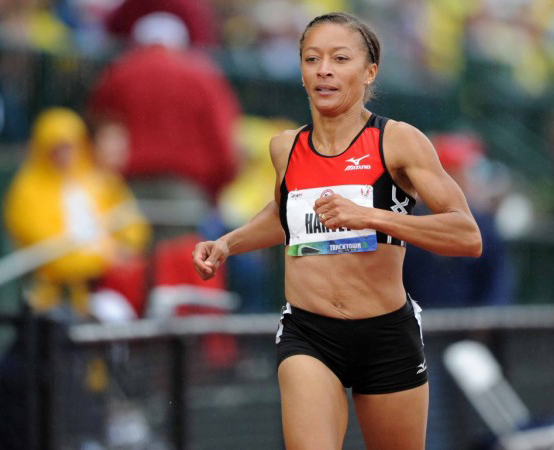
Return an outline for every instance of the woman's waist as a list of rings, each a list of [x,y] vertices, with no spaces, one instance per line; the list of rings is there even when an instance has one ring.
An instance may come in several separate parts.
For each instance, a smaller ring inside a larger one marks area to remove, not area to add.
[[[333,255],[285,256],[285,295],[291,304],[312,312],[333,317],[352,318],[372,317],[398,309],[405,301],[405,293],[402,281],[402,266],[406,249],[400,247],[382,244],[373,252]]]
[[[350,327],[349,330],[352,331],[356,329],[367,329],[367,326],[374,327],[382,325],[387,325],[411,317],[413,313],[413,306],[409,298],[406,297],[400,307],[394,309],[385,313],[367,317],[353,318],[335,317],[323,315],[309,311],[293,305],[289,304],[287,308],[292,315],[292,317],[296,317],[314,324],[331,325],[336,325],[341,327],[345,324]],[[343,332],[345,328],[340,328]]]
[[[287,264],[285,274],[285,295],[288,302],[302,309],[326,316],[341,318],[364,318],[385,314],[398,308],[405,303],[406,296],[402,281],[402,275],[401,268],[392,267],[384,271],[380,268],[372,271],[370,267],[358,267],[327,265],[316,266],[311,265],[309,269],[293,265]]]
[[[308,287],[301,288],[287,283],[285,289],[285,298],[291,305],[316,314],[330,317],[346,319],[363,319],[383,315],[400,308],[406,301],[406,294],[404,289],[401,285],[397,287],[375,290],[363,293],[357,292],[326,293],[321,290],[312,290]]]

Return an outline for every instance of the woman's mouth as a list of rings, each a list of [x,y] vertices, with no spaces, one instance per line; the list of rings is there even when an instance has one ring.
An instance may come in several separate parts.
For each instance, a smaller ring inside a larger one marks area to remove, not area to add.
[[[339,90],[335,86],[329,85],[318,85],[315,87],[315,91],[323,95],[326,95],[331,94]]]

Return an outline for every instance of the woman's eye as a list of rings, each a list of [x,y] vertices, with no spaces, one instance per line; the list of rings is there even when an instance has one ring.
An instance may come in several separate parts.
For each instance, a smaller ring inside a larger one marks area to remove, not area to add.
[[[335,57],[336,60],[341,62],[346,61],[349,59],[345,56],[340,55]]]
[[[310,57],[306,57],[305,60],[307,62],[314,62],[316,59],[316,57],[312,57],[314,56]]]

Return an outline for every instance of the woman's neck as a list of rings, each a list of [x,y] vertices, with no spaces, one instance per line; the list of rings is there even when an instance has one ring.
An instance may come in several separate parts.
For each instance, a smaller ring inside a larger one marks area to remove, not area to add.
[[[316,110],[312,112],[313,125],[312,142],[319,153],[330,155],[334,155],[343,152],[356,136],[367,122],[371,114],[368,110],[364,108],[360,109],[356,109],[337,116],[325,116],[321,114]]]

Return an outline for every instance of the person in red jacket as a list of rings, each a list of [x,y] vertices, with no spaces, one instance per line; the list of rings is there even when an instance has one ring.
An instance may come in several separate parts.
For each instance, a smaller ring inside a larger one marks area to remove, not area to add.
[[[239,113],[238,101],[229,83],[214,62],[194,45],[210,43],[210,35],[203,36],[183,21],[184,12],[176,6],[182,1],[173,0],[161,6],[153,2],[128,1],[115,11],[108,24],[108,29],[118,32],[129,33],[137,46],[124,54],[105,70],[91,92],[89,107],[92,122],[100,128],[117,122],[128,130],[128,146],[121,151],[127,155],[118,159],[123,165],[121,169],[125,175],[133,177],[175,175],[194,182],[204,189],[213,198],[225,184],[234,177],[237,161],[233,141],[233,128]],[[133,13],[128,4],[136,5]],[[121,8],[127,13],[122,15]]]

